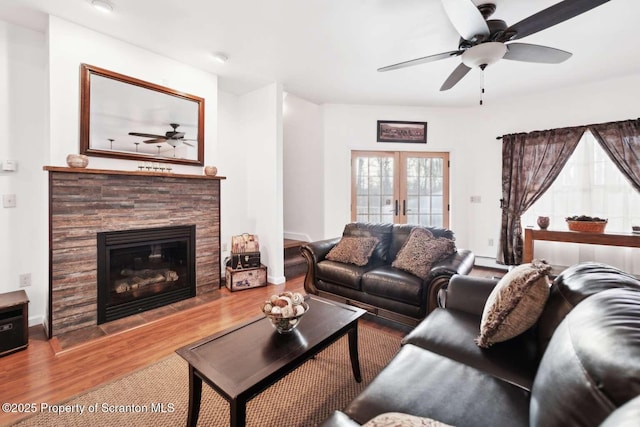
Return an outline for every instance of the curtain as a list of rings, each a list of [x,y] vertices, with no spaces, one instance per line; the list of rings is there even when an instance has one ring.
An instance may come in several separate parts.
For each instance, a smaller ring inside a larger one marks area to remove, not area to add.
[[[567,216],[584,214],[608,219],[606,233],[629,233],[634,225],[640,225],[640,194],[620,171],[591,132],[586,130],[575,150],[553,183],[547,190],[521,217],[521,223],[524,229],[528,227],[537,228],[537,216],[546,216],[550,218],[550,230],[567,230],[565,219]],[[544,259],[557,266],[568,266],[587,261],[596,261],[605,263],[630,273],[640,275],[640,249],[635,248],[580,244],[571,244],[543,241],[536,241],[535,246],[535,257]]]
[[[590,124],[589,128],[604,150],[626,178],[630,181],[636,190],[640,192],[640,119],[591,125]]]
[[[520,264],[522,260],[523,242],[521,222],[520,217],[552,184],[575,149],[582,135],[587,127],[577,127],[508,135],[503,136],[502,165],[502,218],[500,238],[496,260],[499,264],[512,265]]]

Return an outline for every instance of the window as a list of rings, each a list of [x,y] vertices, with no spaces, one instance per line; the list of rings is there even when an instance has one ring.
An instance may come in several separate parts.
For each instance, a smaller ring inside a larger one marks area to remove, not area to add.
[[[407,223],[428,226],[449,227],[449,203],[448,186],[449,166],[448,153],[410,152],[371,152],[353,151],[352,156],[352,221],[383,223]]]
[[[605,232],[631,232],[632,225],[640,225],[640,195],[625,178],[601,147],[591,133],[587,131],[558,177],[551,187],[522,217],[523,226],[535,226],[537,216],[550,216],[550,229],[567,230],[565,217],[575,215],[588,215],[609,219]],[[595,261],[607,263],[629,272],[640,272],[640,261],[634,261],[634,257],[639,260],[640,250],[629,248],[616,248],[601,246],[547,242],[536,242],[536,257],[545,259],[555,265],[565,266],[586,261]]]

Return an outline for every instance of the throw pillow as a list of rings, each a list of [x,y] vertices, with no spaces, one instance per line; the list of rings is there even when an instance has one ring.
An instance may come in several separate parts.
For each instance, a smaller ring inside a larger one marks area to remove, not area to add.
[[[481,347],[486,348],[495,343],[506,341],[519,335],[534,325],[541,314],[549,295],[549,282],[548,277],[551,267],[543,260],[533,260],[532,263],[519,265],[503,276],[490,294],[485,304],[481,321],[480,334],[476,339],[476,343]]]
[[[445,238],[434,238],[432,233],[428,230],[420,227],[416,227],[411,232],[407,240],[398,252],[395,259],[392,263],[392,267],[406,271],[424,280],[426,280],[430,272],[432,265],[445,257],[454,253],[456,249],[453,240]]]
[[[331,249],[325,258],[329,260],[344,263],[354,264],[358,266],[362,266],[366,265],[379,240],[375,237],[342,237],[338,244]]]
[[[391,413],[384,413],[377,416],[365,423],[362,427],[453,427],[449,425],[429,418],[420,417],[402,413],[389,412]]]

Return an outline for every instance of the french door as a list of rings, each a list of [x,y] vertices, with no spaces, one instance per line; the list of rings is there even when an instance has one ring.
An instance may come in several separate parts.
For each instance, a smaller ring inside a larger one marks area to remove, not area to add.
[[[351,158],[352,177],[351,196],[351,221],[379,223],[406,223],[426,226],[449,227],[449,154],[442,152],[392,152],[370,151],[352,151]]]

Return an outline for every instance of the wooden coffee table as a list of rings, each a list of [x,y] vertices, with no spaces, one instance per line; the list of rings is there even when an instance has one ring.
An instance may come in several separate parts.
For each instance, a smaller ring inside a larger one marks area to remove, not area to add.
[[[181,348],[175,351],[189,363],[189,404],[187,426],[196,426],[200,408],[203,380],[230,403],[230,426],[245,426],[247,402],[346,334],[349,336],[349,353],[353,374],[357,382],[361,381],[357,341],[358,319],[364,314],[365,310],[312,296],[307,301],[310,308],[296,329],[291,334],[279,335],[266,317],[262,316]]]

